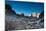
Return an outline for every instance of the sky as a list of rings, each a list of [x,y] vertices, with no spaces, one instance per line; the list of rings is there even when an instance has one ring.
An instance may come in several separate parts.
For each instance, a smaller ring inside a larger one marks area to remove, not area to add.
[[[26,2],[14,1],[5,1],[5,3],[11,5],[12,9],[18,14],[24,13],[24,15],[29,16],[33,13],[41,13],[44,9],[44,4],[43,3],[33,2]]]

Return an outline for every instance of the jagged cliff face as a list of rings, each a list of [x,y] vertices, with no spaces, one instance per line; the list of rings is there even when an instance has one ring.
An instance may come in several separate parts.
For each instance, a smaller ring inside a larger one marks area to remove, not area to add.
[[[16,19],[16,21],[21,19],[22,22],[22,19],[29,19],[30,21],[29,17],[30,18],[32,17],[24,16],[24,14],[22,14],[20,15],[15,13],[12,9],[10,5],[6,5],[6,11],[4,12],[6,12],[5,16],[6,14],[5,18],[6,16],[6,20],[10,21],[15,21]],[[33,19],[31,20],[33,20],[37,19],[35,18]],[[12,20],[12,19],[13,19],[14,20]]]
[[[5,10],[5,14],[7,15],[8,14],[13,15],[17,14],[12,10],[12,7],[10,5],[6,4],[5,7],[6,5]]]
[[[37,29],[45,27],[44,26],[44,22],[39,22],[44,19],[43,17],[39,19],[38,19],[34,17],[28,17],[23,15],[23,16],[15,13],[15,11],[14,13],[10,7],[8,8],[6,8],[5,20],[6,22],[5,21],[6,25],[6,29],[10,30],[9,29],[13,30],[14,28],[14,30],[17,29]],[[10,9],[9,10],[9,8],[10,8]]]

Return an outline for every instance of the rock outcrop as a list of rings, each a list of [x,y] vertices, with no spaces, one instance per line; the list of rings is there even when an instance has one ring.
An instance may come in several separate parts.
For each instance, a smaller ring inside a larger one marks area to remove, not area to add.
[[[24,14],[20,15],[15,13],[9,5],[6,5],[6,10],[5,19],[6,23],[5,21],[6,26],[6,30],[18,30],[31,29],[37,29],[44,28],[44,22],[39,22],[42,21],[44,18],[43,17],[39,19],[38,19],[34,17],[30,17],[22,15]],[[9,8],[10,8],[10,9],[9,10]],[[8,13],[8,14],[7,15],[7,13]]]

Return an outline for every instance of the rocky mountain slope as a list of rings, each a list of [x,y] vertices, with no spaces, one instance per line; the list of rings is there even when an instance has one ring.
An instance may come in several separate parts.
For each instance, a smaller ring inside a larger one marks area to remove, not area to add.
[[[17,14],[12,11],[11,11],[12,10],[8,8],[5,10],[10,10],[8,11],[6,11],[5,18],[5,25],[6,23],[5,28],[8,30],[19,30],[32,29],[37,29],[44,28],[44,16],[41,17],[37,19],[38,18],[34,17],[29,16],[31,17],[22,15]]]

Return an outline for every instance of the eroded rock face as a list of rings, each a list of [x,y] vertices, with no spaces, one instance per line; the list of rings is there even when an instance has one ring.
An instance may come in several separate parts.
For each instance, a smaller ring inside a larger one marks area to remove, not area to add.
[[[8,23],[10,23],[8,24],[9,25],[9,29],[11,29],[12,30],[14,28],[14,29],[39,29],[39,28],[43,28],[44,26],[43,24],[44,24],[44,22],[39,22],[44,19],[43,18],[40,19],[37,19],[37,20],[36,19],[35,20],[34,19],[32,20],[32,19],[26,18],[26,17],[23,18],[23,17],[17,17],[17,16],[6,16],[6,20]],[[33,20],[34,20],[34,21]],[[10,24],[10,25],[9,24]]]
[[[19,30],[28,29],[35,29],[44,28],[44,21],[43,20],[44,18],[43,17],[39,19],[38,17],[38,19],[34,17],[27,17],[23,15],[24,16],[13,13],[13,11],[7,11],[5,17],[5,19],[6,23],[5,21],[6,26],[5,24],[6,29],[11,30],[17,30],[21,29]],[[10,9],[8,9],[8,10],[12,10]],[[42,20],[43,22],[41,22]],[[6,9],[6,10],[7,10],[7,9]]]

